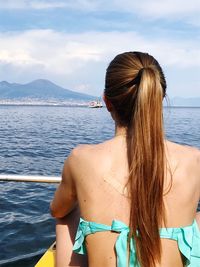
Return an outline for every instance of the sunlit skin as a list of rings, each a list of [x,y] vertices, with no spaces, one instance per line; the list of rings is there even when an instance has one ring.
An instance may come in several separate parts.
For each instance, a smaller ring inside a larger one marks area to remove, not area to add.
[[[80,217],[80,213],[78,207],[77,207],[69,214],[63,218],[59,219],[57,219],[56,228],[56,265],[57,267],[66,266],[64,267],[71,266],[77,266],[84,267],[88,266],[87,263],[87,257],[83,255],[79,255],[75,253],[72,253],[72,250],[76,232],[78,225]]]
[[[111,139],[96,145],[82,145],[75,148],[65,162],[62,175],[62,181],[55,193],[54,199],[51,204],[51,213],[56,218],[62,218],[58,220],[56,232],[57,236],[58,254],[57,267],[68,266],[87,266],[85,258],[73,255],[73,259],[71,262],[72,248],[72,244],[74,240],[75,229],[78,223],[79,215],[78,209],[75,213],[69,213],[79,205],[81,215],[85,220],[97,222],[110,225],[113,219],[117,219],[129,225],[130,200],[111,182],[115,179],[121,186],[121,188],[125,187],[128,175],[128,165],[126,157],[126,129],[119,127],[115,118],[115,113],[110,102],[104,97],[105,104],[116,124],[115,136]],[[166,140],[165,143],[165,148],[168,165],[168,169],[165,176],[164,196],[164,200],[166,212],[166,227],[178,227],[191,225],[195,216],[200,226],[200,213],[196,214],[197,205],[200,198],[200,151],[195,148],[179,145]],[[109,232],[103,232],[90,235],[86,238],[87,244],[89,267],[112,267],[116,266],[116,258],[114,250],[114,245],[118,234]],[[183,267],[183,263],[181,255],[176,242],[172,240],[162,239],[162,252],[161,263],[156,267]],[[172,180],[169,169],[173,175]]]

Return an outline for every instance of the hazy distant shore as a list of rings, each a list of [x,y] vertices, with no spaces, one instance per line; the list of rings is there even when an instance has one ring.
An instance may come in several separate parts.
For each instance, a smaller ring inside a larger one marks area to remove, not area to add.
[[[78,107],[82,106],[86,106],[85,107],[89,105],[89,102],[83,101],[76,101],[54,100],[45,100],[29,99],[23,100],[5,99],[1,99],[0,101],[0,105],[11,106],[69,106],[74,107],[78,106]]]
[[[0,81],[0,105],[20,105],[37,106],[88,106],[90,101],[99,100],[103,101],[100,96],[94,96],[83,93],[78,92],[61,87],[52,82],[48,80],[43,79],[39,79],[25,84],[11,83],[4,81]],[[200,107],[200,97],[193,97],[185,98],[176,96],[178,97],[170,97],[164,102],[164,106],[177,107]]]
[[[32,99],[22,99],[18,100],[14,99],[0,99],[0,106],[51,106],[51,107],[55,106],[60,107],[64,106],[69,107],[88,107],[90,101],[78,101],[54,100],[50,100]],[[165,103],[163,107],[167,109],[170,108],[200,108],[200,106],[184,105],[175,105],[171,104],[167,105]]]

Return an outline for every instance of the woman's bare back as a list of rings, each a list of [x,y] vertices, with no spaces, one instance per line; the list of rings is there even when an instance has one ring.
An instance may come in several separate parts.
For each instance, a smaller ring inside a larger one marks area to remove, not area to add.
[[[112,139],[100,144],[94,145],[85,145],[77,147],[72,153],[74,163],[72,167],[73,174],[75,181],[79,205],[80,205],[81,216],[86,220],[111,225],[113,219],[119,220],[129,225],[130,204],[126,189],[128,178],[128,166],[125,135],[119,135]],[[167,141],[165,141],[165,148],[168,165],[166,173],[164,192],[164,200],[166,212],[166,227],[178,227],[191,225],[194,219],[200,195],[200,153],[197,149],[180,145]],[[89,262],[89,266],[110,266],[116,266],[116,257],[114,249],[114,245],[118,234],[111,232],[102,232],[87,236],[87,246]],[[172,240],[162,239],[162,250],[161,267],[167,267],[172,266],[183,267],[181,256],[176,242]]]

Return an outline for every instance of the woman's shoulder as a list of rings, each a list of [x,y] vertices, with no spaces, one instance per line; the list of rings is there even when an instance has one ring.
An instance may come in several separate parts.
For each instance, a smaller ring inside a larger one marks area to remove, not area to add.
[[[104,142],[96,144],[81,144],[77,146],[71,151],[70,156],[71,158],[80,160],[83,159],[87,159],[96,155],[101,155],[98,153],[103,153],[108,143],[107,141]]]
[[[174,165],[176,170],[178,165],[179,169],[179,170],[183,170],[186,174],[190,174],[195,177],[200,181],[200,151],[198,148],[186,145],[183,145],[172,142],[167,141],[167,153],[171,162],[173,162],[173,167]]]
[[[197,158],[195,159],[200,160],[200,150],[199,148],[187,145],[179,144],[171,141],[167,141],[167,149],[171,150],[173,152],[171,153],[176,153],[176,154],[181,156],[182,158],[186,159]]]
[[[73,179],[76,185],[80,188],[82,188],[82,186],[88,190],[89,187],[95,183],[99,183],[100,179],[104,174],[107,169],[109,169],[110,164],[110,160],[109,155],[104,151],[108,148],[109,151],[108,145],[103,143],[99,143],[101,144],[95,144],[87,145],[89,144],[79,145],[72,150],[70,154],[70,167]]]
[[[105,142],[97,144],[83,144],[79,145],[73,149],[67,159],[69,163],[72,167],[77,169],[77,165],[79,168],[79,170],[83,168],[86,171],[91,168],[96,167],[96,169],[105,162],[107,157],[108,157],[109,151],[109,143],[110,142],[106,141]]]

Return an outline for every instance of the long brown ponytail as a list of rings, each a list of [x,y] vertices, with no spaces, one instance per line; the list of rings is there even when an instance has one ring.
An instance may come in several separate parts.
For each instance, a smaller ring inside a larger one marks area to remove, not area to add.
[[[164,219],[163,191],[165,164],[164,149],[164,136],[162,106],[162,100],[165,95],[166,87],[165,79],[161,68],[157,61],[151,56],[145,53],[137,52],[127,52],[116,56],[107,69],[105,89],[105,95],[110,101],[114,107],[116,119],[119,125],[127,128],[127,153],[129,168],[129,175],[128,186],[131,198],[130,224],[131,234],[134,238],[136,246],[137,259],[142,267],[154,267],[156,263],[160,261],[161,255],[161,246],[159,234],[159,229]]]

